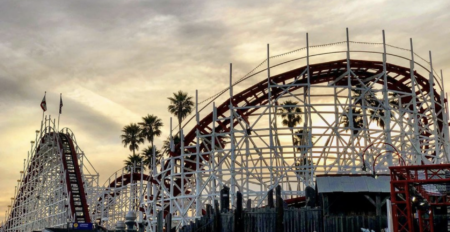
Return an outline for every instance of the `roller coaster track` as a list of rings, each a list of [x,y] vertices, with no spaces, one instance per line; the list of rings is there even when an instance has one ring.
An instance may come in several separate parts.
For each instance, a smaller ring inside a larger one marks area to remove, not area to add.
[[[189,211],[188,207],[194,208],[193,203],[189,206],[203,190],[194,188],[195,184],[201,182],[194,179],[195,173],[211,173],[215,171],[207,165],[214,155],[211,151],[213,146],[225,150],[226,142],[222,135],[229,133],[239,124],[252,125],[250,117],[258,115],[258,110],[267,106],[270,101],[276,107],[280,98],[289,93],[302,90],[308,86],[313,87],[320,87],[324,85],[328,87],[346,89],[350,92],[362,86],[367,89],[376,88],[385,85],[391,93],[402,93],[401,101],[404,112],[408,111],[409,120],[413,120],[412,116],[416,115],[420,130],[416,131],[420,151],[429,162],[434,162],[438,154],[432,151],[433,142],[427,141],[438,137],[428,127],[433,126],[440,134],[444,130],[445,112],[443,107],[447,100],[441,96],[441,92],[430,85],[430,80],[415,71],[411,72],[411,68],[378,61],[351,59],[348,61],[344,59],[304,66],[270,77],[259,82],[227,99],[217,106],[214,111],[206,115],[184,136],[183,144],[175,144],[174,150],[169,153],[170,158],[161,164],[161,172],[154,171],[152,175],[146,175],[127,170],[107,181],[104,186],[106,190],[95,199],[99,203],[93,204],[95,220],[100,220],[102,224],[112,228],[118,220],[123,220],[123,214],[132,209],[143,212],[142,219],[155,221],[156,211],[162,210],[165,215],[177,211]],[[306,197],[301,195],[300,190],[296,190],[299,194],[286,194],[285,200],[287,204],[300,205],[306,201]],[[341,117],[342,113],[349,104],[342,102],[342,108],[336,117]],[[195,206],[197,216],[204,213],[204,208]],[[177,200],[185,202],[186,208],[177,205]],[[236,114],[231,119],[227,116],[231,110]],[[145,187],[138,187],[138,182],[146,183]],[[415,103],[413,96],[417,96],[421,100]],[[211,135],[211,139],[200,139]],[[345,131],[345,127],[339,126],[341,130]],[[309,68],[309,77],[305,70]],[[257,207],[264,207],[259,202]],[[263,195],[258,199],[265,199]],[[174,165],[177,160],[181,162]],[[440,85],[437,81],[434,85]],[[365,149],[360,145],[359,149]],[[411,113],[414,109],[415,114]]]
[[[86,199],[86,195],[84,190],[83,181],[79,165],[76,151],[75,151],[73,143],[69,136],[59,132],[60,141],[59,142],[60,149],[64,150],[63,151],[63,161],[64,167],[66,171],[66,180],[67,188],[70,194],[70,198],[71,212],[74,216],[76,222],[83,222],[90,223],[91,221],[88,211],[88,207]]]
[[[304,71],[307,67],[301,67],[263,80],[228,99],[218,106],[215,114],[223,119],[230,110],[230,103],[235,107],[239,117],[233,117],[233,121],[228,120],[214,121],[213,113],[208,114],[184,136],[183,146],[176,143],[174,151],[168,154],[172,157],[178,157],[181,153],[188,154],[184,159],[183,170],[179,169],[178,171],[187,173],[181,178],[172,179],[173,187],[168,180],[174,173],[167,167],[171,164],[167,161],[160,166],[165,175],[153,176],[142,175],[137,173],[124,175],[108,183],[107,188],[117,188],[119,181],[121,187],[141,178],[145,179],[150,183],[157,185],[161,188],[170,189],[173,197],[183,194],[188,196],[193,190],[186,187],[182,188],[183,184],[192,180],[195,171],[203,170],[205,164],[201,161],[196,163],[197,154],[202,155],[200,160],[209,161],[208,147],[213,145],[221,147],[225,147],[225,140],[219,136],[208,144],[203,140],[197,145],[197,131],[201,134],[206,135],[216,133],[229,133],[233,127],[243,122],[250,125],[249,117],[256,113],[258,106],[267,105],[269,101],[275,101],[284,94],[303,88],[308,81],[311,85],[328,83],[328,85],[348,86],[347,78],[342,78],[347,72],[347,59],[309,65],[309,78]],[[80,168],[77,152],[72,139],[68,134],[52,132],[44,134],[41,138],[24,176],[9,217],[16,218],[31,212],[25,212],[31,208],[20,207],[21,202],[25,202],[31,198],[37,199],[32,189],[25,189],[30,180],[36,182],[35,176],[45,172],[40,156],[47,155],[42,151],[50,140],[55,145],[51,154],[58,155],[59,164],[62,168],[59,174],[61,179],[60,183],[65,185],[63,193],[67,199],[66,210],[69,219],[75,222],[91,222],[82,172]],[[350,84],[354,86],[371,82],[375,76],[381,75],[386,71],[387,83],[382,79],[375,81],[381,85],[386,84],[390,91],[411,92],[411,76],[410,69],[392,64],[386,63],[384,68],[383,62],[360,60],[350,60],[350,70],[356,77],[351,77]],[[401,99],[404,104],[408,103],[411,108],[416,107],[420,116],[418,120],[423,124],[431,125],[435,123],[438,130],[442,130],[444,121],[442,105],[413,105],[411,96],[405,96]],[[439,92],[430,86],[429,81],[414,71],[416,83],[420,88],[414,95],[433,95],[435,102],[439,102],[441,97]],[[159,198],[164,205],[164,214],[170,213],[165,202],[169,201],[158,196],[143,196],[143,199],[152,200]],[[286,198],[286,202],[294,204],[305,201],[305,196]],[[107,197],[119,197],[120,192],[110,193],[106,192],[97,199],[99,203]],[[430,108],[436,112],[436,116],[439,120],[433,121],[426,115]],[[9,231],[19,226],[12,220],[8,220],[5,226]],[[430,136],[429,132],[424,130],[421,135],[422,140]],[[288,87],[272,87],[268,90],[269,81],[272,86],[290,86]],[[421,143],[421,149],[426,150],[428,145]],[[94,212],[100,212],[98,203]],[[146,213],[154,214],[154,210],[150,210]],[[139,207],[140,212],[146,210]],[[432,155],[427,158],[433,159]],[[148,218],[149,214],[143,217]],[[196,143],[196,147],[191,145]]]
[[[244,121],[249,124],[248,119],[259,108],[255,107],[242,108],[246,106],[262,106],[269,102],[268,80],[266,79],[229,98],[218,106],[216,115],[223,117],[230,109],[230,102],[235,107],[243,107],[238,110],[239,117],[233,117],[233,126],[236,126],[240,121]],[[205,117],[185,135],[183,145],[186,152],[194,154],[184,161],[185,176],[186,180],[192,177],[193,172],[189,170],[203,169],[202,162],[197,168],[195,160],[197,150],[191,145],[196,143],[197,129],[201,134],[224,133],[229,132],[231,127],[230,120],[217,121],[215,127],[213,127],[213,114],[212,112]],[[347,70],[347,59],[328,62],[315,64],[309,66],[311,76],[309,79],[311,85],[325,83],[332,83],[339,86],[347,86],[347,79],[342,77]],[[360,79],[370,82],[374,76],[380,75],[384,72],[383,67],[383,62],[351,59],[350,64],[351,71],[359,78],[352,78],[351,83],[353,87],[361,83]],[[410,68],[402,67],[394,64],[386,63],[387,85],[390,90],[406,92],[411,92],[411,79]],[[273,76],[269,79],[271,84],[284,85],[291,83],[297,84],[289,88],[289,92],[304,87],[300,84],[306,84],[308,78],[304,70],[308,67],[304,66],[290,71]],[[430,94],[431,88],[428,80],[416,72],[414,72],[417,84],[421,89],[416,91],[416,95]],[[208,161],[209,159],[207,151],[209,145],[202,141],[199,145],[200,151],[203,160]],[[281,88],[271,88],[271,100],[275,100],[286,92]],[[436,104],[432,106],[437,113],[436,117],[443,120],[443,113],[441,104]],[[151,177],[147,180],[155,184],[163,184],[166,189],[170,189],[170,183],[159,179],[157,181]],[[181,189],[175,186],[172,193],[174,197],[184,192],[187,196],[190,192],[190,189]],[[169,156],[176,157],[181,155],[181,143],[175,145],[174,152],[169,152]],[[305,201],[305,197],[298,197],[290,199],[286,199],[286,202],[294,204]],[[213,142],[217,146],[224,147],[224,141],[220,138]],[[433,89],[436,102],[440,102],[440,93]],[[419,114],[424,114],[428,109],[418,105]],[[412,97],[407,96],[402,99],[403,103],[407,103],[412,101]],[[427,117],[419,118],[426,124],[433,124]],[[172,181],[177,186],[181,186],[182,179],[179,178]],[[162,165],[162,170],[167,168],[171,164],[169,160]],[[437,127],[442,130],[443,124],[440,120]],[[381,79],[376,82],[382,86],[385,82]],[[171,175],[171,170],[167,169],[166,177]],[[110,183],[109,187],[113,186],[119,179]],[[424,131],[423,137],[431,136]],[[166,215],[169,209],[164,209]],[[426,144],[421,148],[426,149]]]
[[[234,106],[249,105],[262,105],[268,103],[267,79],[235,95],[232,99],[228,99],[221,104],[217,109],[217,115],[222,115],[228,111],[230,101]],[[310,80],[311,84],[316,84],[334,81],[343,74],[345,73],[347,63],[345,59],[331,62],[310,65],[310,73],[312,73]],[[387,63],[387,72],[389,73],[387,86],[391,90],[395,90],[410,91],[409,86],[410,79],[409,68],[407,68]],[[352,71],[362,79],[381,73],[383,68],[383,62],[357,60],[350,60]],[[297,69],[271,77],[270,82],[278,84],[284,84],[290,81],[296,81],[296,83],[306,83],[306,73],[299,77],[306,67],[302,67]],[[213,119],[212,112],[200,122],[200,124],[194,127],[185,137],[185,146],[195,142],[195,131],[198,130],[203,133],[212,133],[211,125]],[[430,87],[427,79],[416,73],[416,79],[419,84],[426,93],[430,93]],[[229,131],[230,121],[225,121],[216,127],[215,131]],[[271,89],[271,93],[272,100],[277,98],[283,91],[279,88]],[[247,119],[250,114],[257,110],[255,108],[240,112],[244,119]],[[347,85],[346,79],[340,79],[335,85]],[[439,101],[439,93],[435,91],[434,94],[436,100]],[[439,112],[442,106],[436,104],[436,111]],[[293,86],[290,90],[292,91],[301,87],[299,86]],[[358,84],[358,80],[352,80],[352,85]],[[404,99],[407,102],[411,101],[411,96]],[[238,119],[235,119],[234,124],[237,124]],[[381,79],[379,84],[384,84]],[[417,95],[421,93],[417,91]]]
[[[5,231],[13,230],[21,224],[14,223],[14,218],[18,218],[22,215],[38,210],[33,208],[39,207],[37,202],[48,201],[45,197],[53,197],[36,195],[40,185],[45,185],[46,179],[38,176],[44,171],[46,165],[41,158],[50,154],[43,152],[43,144],[53,149],[53,144],[57,144],[56,152],[51,152],[50,155],[60,155],[60,159],[53,157],[60,161],[59,166],[62,162],[62,168],[59,174],[60,183],[66,185],[61,188],[66,190],[62,193],[66,198],[66,210],[70,217],[65,220],[71,218],[75,222],[91,222],[88,210],[88,207],[82,174],[79,164],[78,157],[73,141],[69,135],[62,133],[57,133],[51,132],[43,135],[37,148],[35,154],[30,160],[30,164],[27,168],[26,174],[22,180],[22,184],[20,188],[8,219],[4,227]],[[24,204],[34,201],[36,207],[25,207]],[[36,219],[43,215],[34,215]],[[50,223],[48,226],[52,226]]]
[[[267,104],[269,100],[267,88],[268,84],[266,79],[224,101],[221,105],[217,107],[217,115],[225,115],[229,110],[230,101],[234,106],[254,106]],[[335,85],[347,86],[347,82],[346,78],[337,79],[346,72],[347,64],[347,60],[339,60],[309,66],[311,75],[310,80],[311,85],[335,81]],[[217,122],[216,128],[212,129],[213,113],[210,113],[199,122],[184,138],[184,146],[187,147],[188,145],[196,142],[196,130],[203,134],[211,134],[213,131],[218,132],[226,132],[230,131],[230,120]],[[388,75],[387,79],[388,81],[387,85],[390,90],[394,90],[410,92],[410,69],[392,64],[387,63],[386,67]],[[358,75],[360,79],[370,78],[383,72],[383,62],[360,60],[350,60],[352,72]],[[302,84],[307,83],[307,78],[304,72],[306,66],[271,77],[270,80],[273,84],[285,84],[291,82]],[[424,77],[415,72],[416,80],[418,84],[423,89],[415,91],[418,96],[421,90],[425,94],[430,94],[430,86],[428,80]],[[249,116],[259,108],[253,107],[254,108],[239,109],[240,118],[234,118],[233,125],[237,125],[240,120],[247,121]],[[273,88],[271,91],[271,99],[275,99],[285,92],[280,88]],[[440,104],[435,104],[433,107],[438,114],[437,117],[442,119],[443,117]],[[177,144],[174,152],[170,152],[170,156],[179,156],[181,144]],[[195,163],[188,160],[185,163],[185,168],[195,169]],[[437,102],[440,98],[440,93],[434,90],[434,96]],[[295,85],[288,90],[293,91],[302,87],[298,85]],[[200,148],[201,153],[206,149],[206,145],[201,143]],[[351,81],[353,86],[360,84],[357,79]],[[404,97],[403,102],[411,102],[411,97]],[[428,124],[428,118],[422,116],[421,120]],[[442,129],[443,126],[442,121],[438,121],[438,128]],[[424,113],[427,109],[421,107],[418,113]],[[194,153],[196,148],[190,148],[190,152]],[[379,80],[379,84],[383,84],[383,80]],[[204,160],[209,160],[205,154]],[[170,163],[166,162],[165,167]],[[425,133],[424,136],[430,136]],[[215,142],[220,144],[220,141]]]
[[[186,187],[182,188],[183,184],[193,180],[194,172],[204,170],[204,163],[210,159],[208,152],[210,146],[224,147],[226,142],[219,136],[213,141],[206,141],[202,140],[197,144],[197,130],[200,134],[205,135],[230,132],[231,128],[242,122],[249,124],[249,117],[256,113],[258,106],[267,105],[269,101],[274,101],[287,92],[292,92],[304,87],[309,80],[311,85],[326,84],[345,88],[348,84],[348,78],[343,78],[348,70],[347,60],[338,60],[334,61],[315,64],[309,66],[310,77],[305,74],[306,66],[272,76],[269,80],[265,79],[226,100],[216,108],[216,115],[224,119],[230,110],[230,103],[236,108],[238,117],[233,117],[233,121],[227,120],[214,120],[213,112],[207,115],[185,135],[183,144],[176,144],[174,151],[168,153],[170,157],[177,157],[185,153],[183,169],[170,169],[170,160],[166,160],[161,166],[162,175],[151,176],[143,175],[144,179],[153,184],[166,191],[171,190],[170,194],[172,198],[183,194],[190,197],[192,189]],[[397,91],[411,94],[402,96],[402,103],[411,109],[416,108],[419,122],[423,125],[432,125],[437,122],[436,126],[439,131],[443,130],[444,112],[441,104],[427,105],[423,103],[414,105],[412,95],[422,96],[433,95],[435,102],[441,102],[441,93],[432,88],[428,79],[414,71],[416,91],[412,94],[411,69],[389,63],[384,64],[379,61],[360,60],[352,59],[350,63],[350,69],[353,74],[350,81],[351,86],[374,83],[381,85],[386,84],[388,89],[393,92]],[[117,191],[105,192],[98,200],[99,204],[107,198],[112,198],[122,195],[119,189],[135,180],[138,181],[141,174],[137,173],[132,174],[128,173],[108,181],[105,187]],[[153,201],[157,200],[159,206],[164,205],[164,215],[169,213],[169,200],[160,195],[148,196],[142,198]],[[420,148],[424,154],[429,148],[425,140],[432,136],[428,130],[422,130],[420,136]],[[304,196],[295,196],[284,200],[289,204],[297,204],[306,200]],[[96,213],[114,207],[105,205],[102,210],[98,203]],[[430,109],[435,110],[437,120],[430,119]],[[184,171],[184,183],[182,178],[173,177],[176,173]],[[155,214],[154,209],[149,208],[145,214]],[[274,86],[283,86],[281,87],[272,87],[268,92],[268,81]],[[388,83],[384,83],[384,78],[375,78],[385,74]],[[196,162],[197,154],[201,154],[200,163]],[[425,158],[433,159],[433,153]],[[144,208],[138,207],[140,211],[145,212]],[[144,215],[144,218],[149,218],[149,215]]]

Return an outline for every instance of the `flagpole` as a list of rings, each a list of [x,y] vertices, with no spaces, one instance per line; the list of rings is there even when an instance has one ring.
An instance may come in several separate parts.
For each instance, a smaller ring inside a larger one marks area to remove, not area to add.
[[[58,121],[58,125],[57,129],[58,127],[57,131],[59,134],[59,125],[61,112],[62,104],[61,106],[62,100],[62,93],[60,93],[60,105],[59,110]]]
[[[44,117],[45,111],[43,108],[42,120],[41,121],[41,126],[44,122]],[[46,95],[46,91],[45,90],[44,98],[45,100]]]

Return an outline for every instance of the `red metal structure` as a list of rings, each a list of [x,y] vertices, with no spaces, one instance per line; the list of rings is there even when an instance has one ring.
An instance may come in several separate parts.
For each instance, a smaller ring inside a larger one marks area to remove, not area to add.
[[[396,232],[443,232],[441,228],[435,229],[435,209],[438,207],[446,207],[450,206],[450,194],[449,190],[450,184],[450,164],[439,164],[437,165],[427,165],[401,166],[389,167],[391,178],[391,196],[393,219],[393,231]]]

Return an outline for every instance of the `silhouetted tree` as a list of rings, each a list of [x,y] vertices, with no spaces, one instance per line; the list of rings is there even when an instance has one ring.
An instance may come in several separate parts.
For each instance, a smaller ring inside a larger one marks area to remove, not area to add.
[[[131,124],[124,127],[122,131],[123,133],[121,136],[124,147],[129,147],[130,151],[133,151],[133,155],[135,155],[135,151],[139,149],[139,144],[144,142],[144,139],[141,137],[140,132],[141,134],[141,129],[137,124],[131,123]]]
[[[142,151],[143,161],[144,165],[150,169],[152,169],[153,165],[153,146],[149,146]],[[155,165],[158,165],[162,156],[162,153],[158,150],[157,150],[155,146],[155,158],[156,162]]]
[[[129,155],[127,159],[125,161],[124,159],[125,167],[126,167],[128,172],[131,172],[131,168],[135,168],[134,171],[140,173],[141,171],[145,171],[146,167],[145,168],[143,157],[139,155]]]
[[[294,144],[294,134],[293,130],[295,126],[301,123],[302,121],[301,115],[302,111],[297,105],[298,103],[294,101],[288,100],[282,104],[282,108],[279,109],[279,113],[281,114],[282,121],[282,125],[287,126],[291,132],[292,140],[293,146]],[[296,155],[295,148],[293,148],[294,156],[294,160],[296,160]]]
[[[178,122],[179,132],[179,136],[181,136],[181,132],[182,124],[181,126],[182,121],[185,117],[191,113],[194,105],[194,102],[192,101],[192,97],[188,96],[187,93],[180,91],[176,92],[178,93],[173,93],[173,97],[169,97],[170,103],[168,107],[168,111],[178,118]]]
[[[161,128],[163,125],[162,121],[156,116],[152,115],[148,115],[142,118],[143,122],[138,123],[141,127],[141,131],[140,135],[149,142],[150,141],[152,148],[154,144],[154,140],[155,136],[160,136],[161,134]]]

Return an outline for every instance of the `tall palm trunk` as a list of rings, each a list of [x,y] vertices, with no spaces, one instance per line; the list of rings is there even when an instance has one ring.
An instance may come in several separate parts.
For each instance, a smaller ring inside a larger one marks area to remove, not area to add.
[[[154,148],[154,142],[153,141],[154,137],[152,135],[152,139],[151,144],[152,148]],[[152,154],[153,156],[153,151]]]
[[[181,117],[178,117],[179,127],[179,134],[178,132],[179,136],[180,140],[181,138],[181,128],[182,130],[181,121],[182,123]]]
[[[182,118],[181,120],[182,107],[180,103],[179,110],[178,122],[179,124],[179,137],[181,140],[181,131],[182,127],[181,124]]]

